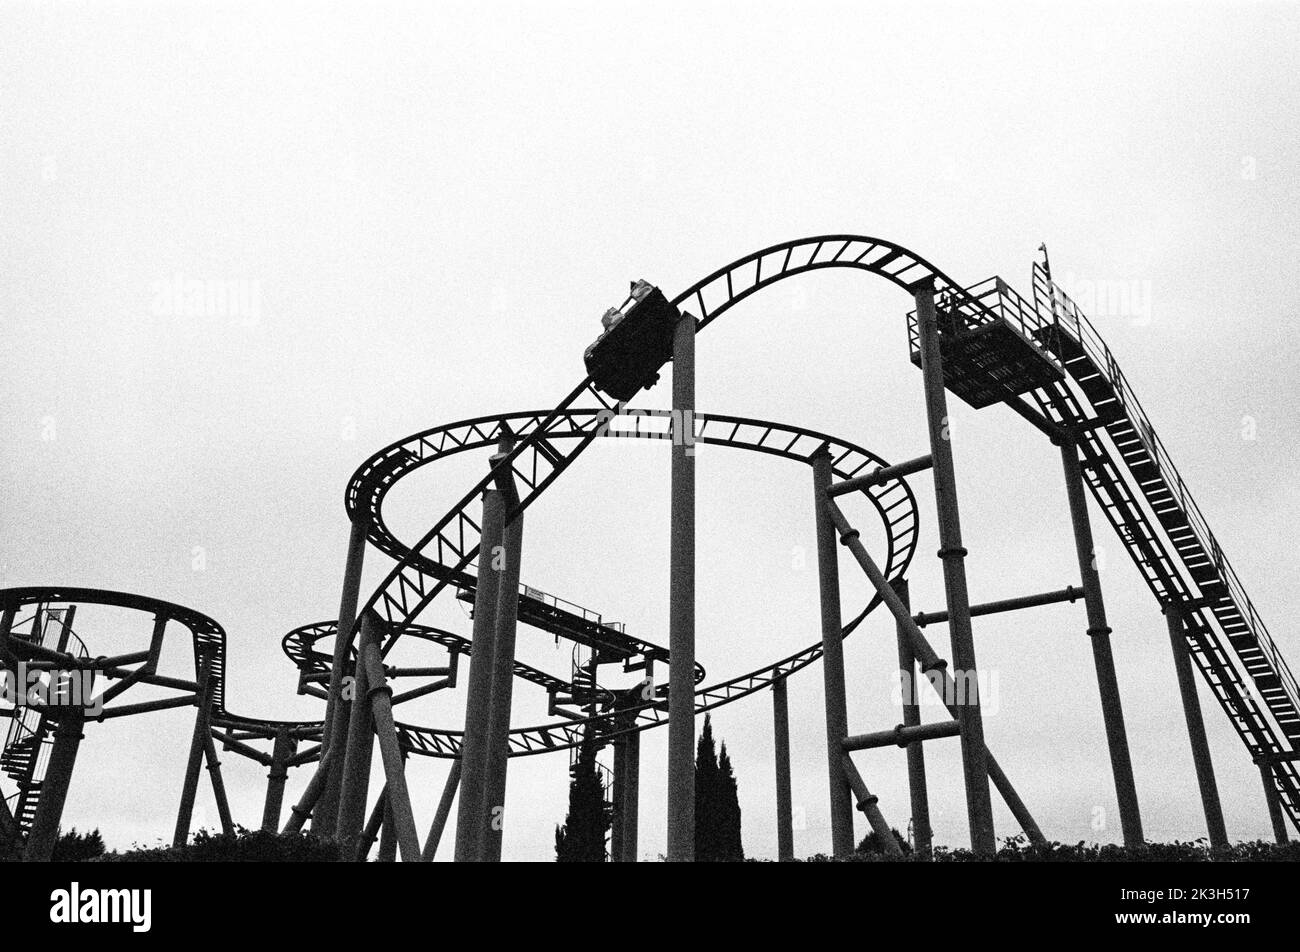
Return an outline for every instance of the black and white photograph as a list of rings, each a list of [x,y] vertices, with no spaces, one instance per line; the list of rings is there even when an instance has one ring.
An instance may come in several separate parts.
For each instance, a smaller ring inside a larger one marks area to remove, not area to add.
[[[618,938],[649,917],[674,949],[708,903],[725,920],[883,929],[884,917],[931,940],[1005,943],[1022,934],[1243,942],[1296,935],[1291,897],[1300,849],[1300,607],[1300,343],[1293,295],[1300,277],[1300,3],[1295,0],[916,0],[482,0],[0,0],[0,288],[3,514],[0,518],[0,861],[11,936],[196,942],[438,941],[448,921],[471,943],[595,926]],[[726,864],[698,874],[536,868],[550,864]],[[416,863],[520,864],[507,873],[397,868]]]

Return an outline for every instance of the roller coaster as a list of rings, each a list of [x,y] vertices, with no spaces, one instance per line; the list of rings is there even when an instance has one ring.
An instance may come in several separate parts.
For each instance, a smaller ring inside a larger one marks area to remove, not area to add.
[[[826,235],[774,245],[730,263],[670,299],[644,280],[603,320],[604,332],[583,354],[589,374],[551,409],[494,414],[433,427],[378,450],[355,471],[344,493],[350,536],[338,617],[288,632],[281,647],[297,670],[298,692],[325,702],[320,720],[284,721],[235,714],[225,707],[226,635],[218,622],[194,610],[136,594],[51,586],[0,590],[0,658],[10,691],[0,768],[9,791],[0,803],[0,855],[36,862],[52,856],[80,742],[88,724],[182,707],[197,711],[172,841],[188,841],[202,766],[206,764],[223,829],[233,829],[217,747],[269,768],[262,829],[311,830],[338,843],[343,858],[365,860],[377,841],[380,860],[432,861],[456,805],[455,860],[500,860],[509,758],[575,749],[588,743],[613,750],[610,858],[636,861],[641,731],[668,726],[667,857],[693,859],[695,720],[700,713],[768,689],[772,691],[779,859],[793,858],[786,680],[820,660],[825,690],[826,760],[833,854],[852,853],[854,805],[889,849],[899,849],[879,803],[850,757],[854,751],[894,745],[906,750],[914,847],[922,858],[932,849],[923,745],[951,736],[960,740],[971,847],[985,857],[995,849],[990,784],[1033,842],[1045,836],[984,740],[971,619],[1061,602],[1083,601],[1125,844],[1144,842],[1088,509],[1090,493],[1165,613],[1210,844],[1228,844],[1194,679],[1198,671],[1258,766],[1276,839],[1300,823],[1300,694],[1296,682],[1106,343],[1041,261],[1033,264],[1030,299],[997,276],[965,287],[899,244],[856,235]],[[880,275],[910,295],[914,308],[904,316],[909,360],[922,371],[930,453],[894,465],[855,443],[790,424],[696,412],[694,337],[736,304],[787,278],[834,267]],[[743,676],[712,682],[695,657],[694,448],[699,444],[748,450],[809,466],[817,541],[821,639]],[[671,455],[669,631],[653,642],[591,610],[521,582],[524,513],[594,442],[620,439],[665,440]],[[976,409],[1002,404],[1060,449],[1080,580],[1059,590],[973,605],[968,595],[947,404],[949,392]],[[853,735],[847,721],[842,641],[881,607],[894,618],[904,694],[901,725]],[[399,539],[384,508],[391,489],[427,464],[485,452],[491,455],[484,475],[418,540]],[[921,531],[911,477],[927,470],[933,475],[946,610],[912,614],[907,579]],[[76,627],[79,606],[121,610],[140,620],[140,649],[115,655],[92,655],[96,635]],[[404,764],[411,755],[451,761],[431,826],[423,838],[416,829]],[[573,645],[570,670],[549,674],[515,657],[519,622]],[[397,721],[400,704],[464,686],[462,729]],[[838,547],[862,568],[875,594],[843,620]],[[515,681],[544,690],[551,721],[519,727],[511,719]],[[439,596],[472,605],[468,634],[422,624],[421,616]],[[193,676],[159,674],[163,639],[183,632],[193,648]],[[640,410],[628,406],[673,364],[671,410]],[[369,549],[393,561],[379,586],[361,599],[362,565]],[[951,719],[922,723],[918,691],[937,690]],[[301,797],[282,818],[288,771],[312,767]],[[950,628],[952,666],[936,652],[922,629],[938,623]],[[878,516],[869,547],[845,510]],[[386,781],[374,797],[368,787],[377,743]],[[128,704],[118,698],[134,687],[149,698]],[[395,663],[397,644],[419,664]],[[617,687],[602,670],[618,665]]]

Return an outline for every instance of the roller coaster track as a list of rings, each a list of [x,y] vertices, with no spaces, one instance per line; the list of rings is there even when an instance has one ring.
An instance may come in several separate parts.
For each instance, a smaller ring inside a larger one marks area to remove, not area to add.
[[[932,286],[950,328],[1006,324],[1055,362],[1062,376],[1029,392],[1030,404],[995,386],[986,396],[1076,441],[1088,486],[1158,601],[1185,616],[1190,655],[1255,760],[1269,764],[1282,807],[1300,829],[1300,689],[1111,353],[1091,323],[1037,265],[1032,305],[996,277],[966,289],[920,257],[891,242],[857,235],[826,235],[775,245],[746,256],[710,274],[672,299],[673,305],[694,315],[699,332],[739,302],[785,278],[835,267],[875,273],[908,292]],[[421,612],[448,586],[473,592],[480,528],[472,513],[483,491],[509,475],[521,491],[506,521],[525,511],[597,438],[620,435],[665,438],[666,431],[639,433],[641,424],[663,414],[631,415],[596,390],[587,376],[551,410],[480,418],[430,430],[388,447],[362,466],[349,484],[346,503],[351,517],[366,519],[368,540],[397,561],[342,635],[352,642],[364,616],[380,622],[385,656],[404,637],[436,643],[455,657],[473,650],[461,636],[416,623]],[[193,610],[143,596],[76,588],[36,587],[0,591],[8,626],[23,606],[86,602],[135,609],[186,627],[193,642],[197,682],[205,671],[214,729],[286,730],[319,740],[320,722],[271,720],[234,714],[225,709],[225,632],[215,621]],[[382,518],[383,497],[399,478],[430,461],[467,450],[498,447],[504,438],[513,443],[471,489],[412,546],[399,541]],[[810,431],[733,418],[696,416],[696,441],[736,445],[746,425],[760,428],[746,448],[803,460],[827,444],[839,479],[851,478],[884,461],[861,449]],[[642,704],[574,721],[511,730],[510,753],[523,755],[576,746],[591,729],[603,734],[646,729],[668,719],[663,687]],[[895,480],[867,493],[887,526],[886,577],[902,578],[917,542],[915,502],[905,482]],[[814,662],[821,654],[820,642],[762,669],[695,691],[698,712],[735,700]],[[307,693],[329,666],[329,656],[312,647],[321,639],[341,635],[325,621],[290,632],[284,643]],[[457,757],[462,732],[399,723],[402,744],[413,754]],[[598,648],[621,656],[626,665],[669,659],[664,648],[597,625]],[[555,693],[572,684],[517,662],[514,673]],[[878,603],[875,599],[843,629],[852,632]],[[610,432],[614,420],[632,420],[633,434]],[[541,627],[572,624],[572,619],[536,616]],[[726,437],[709,427],[731,427]],[[68,654],[70,664],[89,663]]]
[[[225,709],[225,681],[226,635],[221,625],[201,612],[154,598],[129,593],[73,587],[37,586],[0,590],[0,612],[6,616],[6,640],[10,649],[26,658],[34,643],[37,650],[45,646],[14,631],[17,615],[25,609],[37,609],[52,605],[97,605],[133,610],[153,615],[157,626],[159,649],[166,629],[174,622],[186,631],[194,651],[195,681],[187,685],[174,678],[155,678],[142,670],[149,664],[142,658],[134,659],[135,667],[112,665],[119,685],[139,682],[184,690],[201,682],[200,671],[206,668],[207,697],[211,700],[212,728],[261,731],[271,735],[282,729],[307,738],[319,738],[320,722],[284,721],[238,715]],[[52,725],[45,723],[35,744],[13,728],[36,715],[44,723],[57,719],[57,710],[31,706],[4,712],[13,720],[0,758],[10,764],[25,763],[31,753],[30,771],[18,780],[18,807],[12,813],[5,807],[0,839],[12,846],[27,835],[34,817],[48,752],[44,751]],[[48,657],[59,657],[64,670],[90,669],[102,674],[110,659],[91,656],[79,638],[70,637]],[[109,703],[96,715],[87,715],[87,720],[103,721],[127,712],[127,708]]]
[[[931,286],[947,311],[969,324],[1021,321],[1017,332],[1051,350],[1070,377],[1055,394],[1034,394],[1046,418],[1083,426],[1088,484],[1157,597],[1193,614],[1187,638],[1199,668],[1254,756],[1275,761],[1274,777],[1287,814],[1300,827],[1300,779],[1295,766],[1296,714],[1300,701],[1295,681],[1146,419],[1111,354],[1091,325],[1074,309],[1064,322],[1044,311],[1040,275],[1035,275],[1036,308],[1030,306],[998,279],[991,279],[998,302],[996,310],[919,256],[894,243],[871,237],[840,234],[801,239],[768,247],[720,268],[673,298],[673,305],[696,316],[698,333],[743,299],[788,277],[831,268],[857,269],[881,276],[908,292]],[[404,555],[363,606],[349,640],[367,612],[383,623],[389,649],[405,627],[477,556],[479,527],[470,514],[477,498],[502,476],[512,475],[521,491],[507,521],[524,510],[596,439],[594,427],[565,450],[554,447],[551,436],[563,429],[567,413],[586,395],[611,415],[620,410],[595,389],[587,376],[548,413]],[[1070,403],[1062,387],[1090,407],[1117,414],[1114,419],[1070,417]],[[1029,409],[1011,393],[1004,401],[1022,411]],[[430,561],[445,567],[437,575],[426,570]],[[1134,504],[1140,496],[1152,512]]]
[[[505,433],[526,440],[544,423],[552,446],[571,440],[587,445],[595,439],[669,439],[666,411],[631,412],[613,421],[607,411],[588,408],[547,413],[532,411],[482,417],[432,428],[384,448],[359,469],[348,487],[349,514],[368,519],[368,541],[400,560],[412,552],[391,532],[384,517],[383,502],[389,490],[401,479],[420,467],[470,450],[493,450]],[[694,437],[696,444],[739,448],[804,463],[823,449],[830,454],[837,479],[849,479],[888,464],[866,449],[813,430],[735,416],[695,414]],[[578,746],[589,729],[604,738],[667,723],[666,686],[659,686],[652,697],[595,715],[511,730],[508,738],[512,757]],[[884,532],[883,571],[890,580],[901,578],[910,563],[918,537],[916,502],[908,484],[900,479],[888,479],[859,492],[880,516]],[[818,642],[758,670],[697,689],[694,706],[701,713],[758,691],[821,658],[822,644]],[[302,683],[323,682],[332,660],[332,650],[322,650],[317,643],[336,634],[333,623],[326,622],[292,631],[284,640],[285,652],[298,666]],[[412,753],[438,757],[458,757],[464,732],[398,723],[402,744]],[[410,560],[429,576],[443,578],[472,593],[477,579],[468,566],[455,570],[427,559]],[[453,653],[470,654],[473,645],[460,636],[412,625],[405,630],[436,641]],[[551,693],[574,689],[572,684],[516,662],[515,675],[544,687]],[[666,649],[637,639],[625,642],[643,657],[671,662]],[[549,631],[565,631],[540,618],[521,596],[519,618]],[[878,603],[874,599],[843,628],[845,636],[853,632]],[[697,684],[704,670],[697,666]]]

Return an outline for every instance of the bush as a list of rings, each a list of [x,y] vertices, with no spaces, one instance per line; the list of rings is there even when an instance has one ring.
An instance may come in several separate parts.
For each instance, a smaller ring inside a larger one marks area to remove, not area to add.
[[[1265,841],[1241,842],[1215,851],[1204,838],[1190,842],[1152,843],[1133,848],[1112,844],[1089,844],[1083,841],[1071,845],[1054,842],[1038,845],[1030,844],[1022,835],[1003,840],[992,861],[1001,862],[1300,862],[1300,841],[1277,844]],[[869,843],[865,839],[856,853],[841,860],[822,854],[809,857],[806,862],[918,862],[923,860],[910,854],[895,858],[877,849],[865,849]],[[982,862],[971,850],[936,846],[933,851],[933,862]]]
[[[55,844],[52,854],[52,860],[56,862],[83,862],[97,859],[105,854],[105,845],[98,828],[82,835],[74,828],[66,833],[61,833]]]
[[[239,826],[236,833],[228,835],[201,830],[196,833],[189,844],[183,847],[160,846],[149,848],[138,848],[121,853],[107,853],[101,859],[106,862],[333,862],[338,860],[338,851],[334,843],[320,839],[308,833],[276,833],[247,830]]]

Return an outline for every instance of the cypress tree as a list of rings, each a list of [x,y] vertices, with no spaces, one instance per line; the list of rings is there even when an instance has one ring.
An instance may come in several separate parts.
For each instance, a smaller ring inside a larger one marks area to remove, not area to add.
[[[724,741],[719,758],[718,791],[720,822],[719,860],[738,862],[744,859],[741,835],[741,813],[738,797],[738,787]]]
[[[707,715],[698,743],[695,770],[695,858],[698,863],[720,860],[720,822],[718,788],[719,768],[711,725],[711,718]]]
[[[606,834],[610,825],[610,816],[605,799],[604,788],[596,762],[596,746],[590,734],[583,741],[573,768],[569,792],[569,805],[565,823],[555,829],[556,862],[606,862]]]

